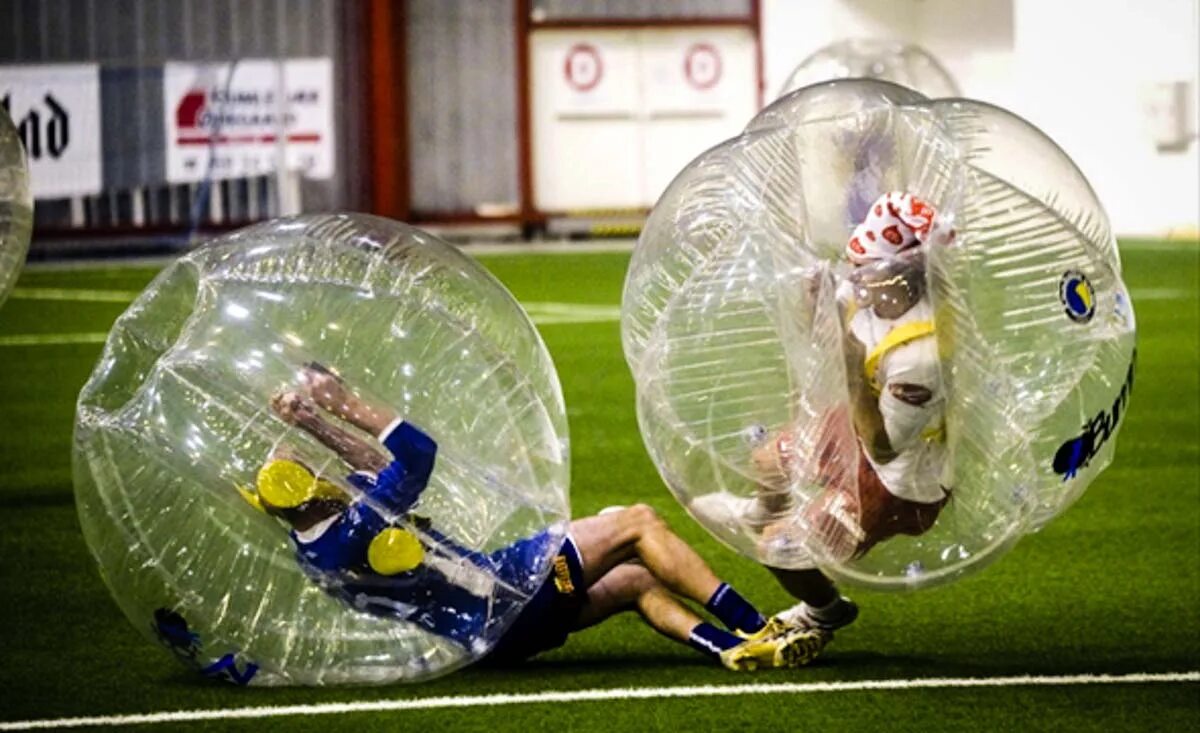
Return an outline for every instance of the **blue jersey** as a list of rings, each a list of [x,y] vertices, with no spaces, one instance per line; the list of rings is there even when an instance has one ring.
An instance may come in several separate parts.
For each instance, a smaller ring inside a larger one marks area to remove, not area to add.
[[[371,573],[367,560],[367,550],[374,537],[390,525],[389,519],[379,513],[380,508],[392,517],[404,516],[416,502],[428,484],[434,465],[437,449],[436,443],[419,429],[406,422],[398,422],[381,436],[381,441],[393,456],[392,462],[376,476],[363,472],[352,473],[347,480],[363,495],[345,510],[315,538],[307,538],[293,530],[291,536],[305,565],[321,573],[351,572],[356,573]]]
[[[479,638],[490,620],[504,615],[503,601],[498,608],[490,592],[466,587],[464,583],[454,581],[427,560],[411,571],[383,576],[370,568],[367,551],[373,539],[392,524],[392,519],[407,515],[427,486],[435,463],[437,445],[428,435],[407,422],[397,422],[379,438],[394,460],[376,476],[358,471],[347,478],[363,495],[331,520],[327,520],[315,536],[294,531],[289,534],[296,546],[298,558],[306,573],[327,590],[355,607],[374,614],[403,618],[469,648]],[[436,530],[425,526],[421,532],[435,543],[437,553],[449,552],[474,564],[488,574],[511,583],[520,581],[520,576],[541,572],[536,564],[546,556],[547,534],[519,541],[490,555],[464,548]]]

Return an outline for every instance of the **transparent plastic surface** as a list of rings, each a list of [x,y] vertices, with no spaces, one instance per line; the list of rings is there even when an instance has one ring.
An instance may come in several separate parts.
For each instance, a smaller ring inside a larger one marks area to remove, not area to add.
[[[935,57],[922,47],[897,41],[874,39],[847,39],[829,45],[817,51],[802,61],[789,76],[779,93],[779,97],[813,84],[845,78],[863,78],[887,81],[913,89],[931,98],[957,97],[960,92],[954,79]]]
[[[28,250],[32,221],[33,204],[30,190],[24,150],[16,131],[6,111],[0,107],[0,307],[7,298],[19,274]]]
[[[1002,109],[972,100],[932,100],[885,81],[851,80],[816,85],[781,99],[754,119],[744,133],[706,152],[683,170],[655,206],[632,257],[622,303],[622,344],[636,383],[639,425],[649,453],[671,491],[711,534],[746,556],[780,568],[821,567],[840,579],[884,589],[916,588],[953,579],[983,566],[1066,508],[1110,461],[1132,383],[1136,324],[1105,213],[1082,174],[1055,144],[1031,124]],[[921,239],[896,252],[883,247],[851,262],[852,242],[887,202],[918,200],[937,212]]]
[[[545,346],[521,307],[486,270],[444,242],[406,225],[364,215],[322,215],[275,220],[218,238],[167,267],[117,321],[78,403],[73,459],[77,505],[86,540],[115,599],[136,627],[205,674],[240,683],[321,685],[427,679],[453,670],[487,653],[547,576],[569,519],[567,423],[558,379]]]

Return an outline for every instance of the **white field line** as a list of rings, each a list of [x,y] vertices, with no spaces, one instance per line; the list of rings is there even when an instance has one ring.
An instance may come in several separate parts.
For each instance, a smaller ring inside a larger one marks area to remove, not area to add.
[[[626,253],[632,252],[636,239],[614,239],[589,241],[499,242],[482,241],[456,245],[462,251],[474,257],[517,255],[552,255]],[[36,272],[115,271],[143,268],[162,268],[174,261],[184,253],[177,255],[158,255],[113,259],[95,258],[59,261],[38,261],[27,263],[23,269]]]
[[[58,301],[129,303],[140,295],[140,291],[60,288],[14,288],[9,297],[14,300]],[[619,317],[620,305],[551,302],[527,302],[522,305],[531,316],[540,315],[551,317],[572,317],[601,318],[615,320]]]
[[[1181,299],[1193,297],[1197,294],[1196,291],[1189,291],[1184,289],[1164,288],[1146,288],[1132,290],[1130,296],[1134,302],[1135,308],[1138,301],[1153,300],[1168,300]]]
[[[54,288],[15,288],[11,291],[10,298],[17,300],[63,301],[126,303],[132,302],[140,293],[139,291]]]
[[[137,725],[243,719],[258,719],[305,715],[318,715],[524,705],[556,703],[766,695],[966,688],[1043,687],[1133,684],[1175,684],[1200,682],[1200,671],[1185,672],[1043,676],[890,679],[831,682],[686,686],[642,688],[620,688],[541,692],[537,693],[431,697],[393,700],[367,700],[354,702],[168,711],[151,713],[0,722],[0,731],[18,731],[96,726],[119,727]]]
[[[546,325],[612,322],[620,319],[620,307],[616,305],[549,302],[529,302],[522,304],[536,325]],[[61,301],[129,303],[139,294],[135,291],[49,288],[15,288],[10,296],[12,300]],[[76,333],[21,334],[0,336],[0,346],[48,346],[104,343],[106,336],[104,332]],[[1134,302],[1192,298],[1197,294],[1186,289],[1164,288],[1134,289],[1131,294]]]
[[[1189,238],[1182,238],[1177,240],[1167,241],[1152,236],[1146,237],[1140,237],[1136,239],[1121,240],[1117,243],[1119,251],[1130,250],[1157,251],[1195,251],[1197,240]]]
[[[58,333],[36,334],[17,334],[0,336],[0,347],[23,347],[46,346],[102,344],[107,340],[108,332],[91,332],[89,333]]]
[[[143,256],[112,258],[92,258],[61,260],[42,260],[27,262],[23,268],[23,272],[74,272],[83,271],[109,273],[146,268],[161,269],[177,259],[179,255],[151,255]]]
[[[141,292],[136,291],[120,290],[54,288],[14,288],[10,295],[11,300],[68,301],[124,303],[132,302]],[[527,302],[522,305],[532,315],[537,314],[551,317],[558,316],[589,316],[595,318],[603,316],[614,320],[619,318],[620,305],[543,302]],[[1186,298],[1195,295],[1195,291],[1177,288],[1143,288],[1130,291],[1134,301],[1143,300],[1165,300]]]
[[[502,243],[478,242],[459,246],[462,251],[475,257],[514,255],[539,255],[631,253],[636,243],[637,239],[616,239],[612,240]]]
[[[615,239],[611,240],[574,241],[504,242],[480,241],[457,245],[459,249],[475,257],[514,255],[543,255],[613,253],[625,253],[633,251],[637,239]],[[177,259],[178,255],[157,255],[151,256],[114,259],[110,258],[57,261],[37,261],[28,263],[24,266],[25,271],[46,272],[76,271],[85,270],[118,271],[132,268],[163,267]],[[1119,249],[1158,251],[1186,251],[1195,249],[1195,240],[1168,241],[1156,240],[1152,237],[1119,242]]]
[[[534,324],[543,325],[613,322],[619,320],[619,307],[615,306],[544,302],[536,302],[524,304]],[[107,332],[88,332],[84,333],[56,333],[0,335],[0,347],[22,347],[103,344],[107,338]],[[16,289],[13,295],[13,299],[52,300],[74,300],[94,302],[127,302],[138,294],[119,291],[78,291],[80,297],[66,297],[74,291],[62,291],[54,289]]]

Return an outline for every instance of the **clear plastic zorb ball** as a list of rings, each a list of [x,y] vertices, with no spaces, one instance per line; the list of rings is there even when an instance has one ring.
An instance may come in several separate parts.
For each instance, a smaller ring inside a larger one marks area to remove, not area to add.
[[[931,98],[956,97],[960,93],[954,78],[931,53],[917,45],[878,39],[847,39],[823,47],[802,61],[788,77],[778,96],[782,96],[812,84],[839,79],[854,78],[876,79],[895,83],[915,90]]]
[[[239,683],[319,685],[421,680],[449,672],[486,654],[547,577],[569,521],[567,424],[559,383],[545,345],[518,304],[487,271],[440,240],[402,224],[362,215],[327,215],[274,220],[217,239],[168,266],[117,321],[78,403],[74,456],[76,499],[84,534],[112,594],[135,627],[203,674]]]
[[[28,250],[32,220],[33,207],[23,146],[6,111],[0,106],[0,306],[3,304],[18,276]]]
[[[1082,174],[1055,144],[1031,124],[1002,109],[972,100],[933,100],[884,81],[851,80],[808,87],[763,110],[742,134],[708,151],[683,170],[653,209],[628,270],[622,308],[623,344],[636,384],[639,423],[646,446],[666,483],[693,516],[720,540],[759,562],[783,568],[820,567],[841,579],[881,588],[913,588],[947,581],[981,567],[1066,508],[1110,461],[1133,381],[1135,323],[1113,236],[1102,208]]]

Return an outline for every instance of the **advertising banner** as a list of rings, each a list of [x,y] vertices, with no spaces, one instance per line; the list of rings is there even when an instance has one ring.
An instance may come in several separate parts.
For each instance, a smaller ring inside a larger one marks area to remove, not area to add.
[[[221,179],[249,177],[273,173],[279,165],[313,179],[329,179],[334,172],[333,71],[329,58],[278,60],[252,59],[231,63],[167,63],[163,74],[167,156],[167,180],[174,183],[195,182],[206,178]]]
[[[99,68],[94,64],[63,65],[0,65],[0,104],[11,118],[25,147],[31,175],[31,188],[36,199],[65,198],[98,193],[102,187],[102,175]]]

